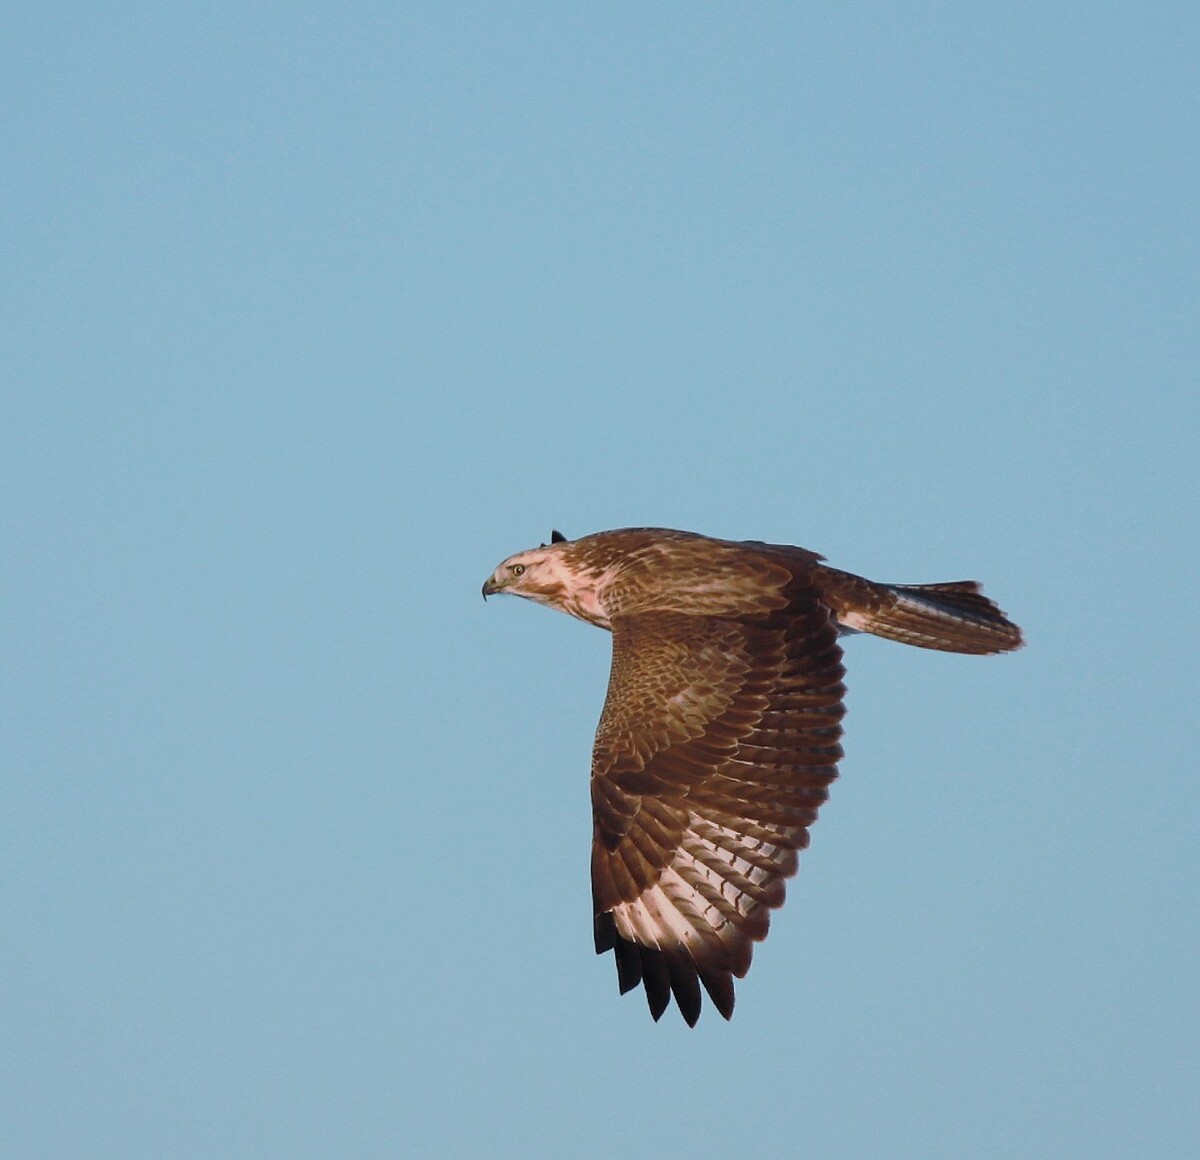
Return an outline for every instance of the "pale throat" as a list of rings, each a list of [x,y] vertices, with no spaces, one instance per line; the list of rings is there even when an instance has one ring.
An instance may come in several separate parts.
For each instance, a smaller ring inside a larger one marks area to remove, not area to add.
[[[594,587],[585,587],[567,595],[563,605],[563,610],[589,623],[605,628],[612,628],[607,614]]]
[[[599,627],[610,628],[611,624],[600,595],[606,575],[583,570],[575,571],[560,559],[551,559],[543,563],[543,570],[550,573],[547,579],[546,591],[533,596],[537,600]]]

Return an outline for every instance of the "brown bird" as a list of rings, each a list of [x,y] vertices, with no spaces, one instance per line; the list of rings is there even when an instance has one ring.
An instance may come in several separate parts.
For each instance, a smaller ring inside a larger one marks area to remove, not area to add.
[[[701,1009],[701,984],[726,1020],[733,1014],[734,984],[750,967],[753,943],[767,937],[770,909],[778,908],[838,767],[844,692],[840,633],[863,631],[921,647],[969,654],[995,654],[1020,647],[1021,632],[973,581],[912,585],[881,584],[826,566],[821,555],[793,546],[719,540],[681,531],[639,527],[598,533],[570,541],[555,531],[549,544],[510,556],[483,585],[483,596],[506,591],[558,609],[612,632],[613,656],[607,696],[593,746],[591,787],[594,829],[591,864],[596,952],[613,950],[622,994],[642,983],[655,1021],[674,997],[686,1023],[694,1026]]]

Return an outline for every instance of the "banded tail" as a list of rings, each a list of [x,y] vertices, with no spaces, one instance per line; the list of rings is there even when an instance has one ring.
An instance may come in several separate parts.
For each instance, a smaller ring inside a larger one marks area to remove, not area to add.
[[[1021,631],[992,600],[983,595],[979,584],[973,581],[912,585],[877,584],[845,573],[839,573],[828,594],[842,626],[920,647],[967,654],[994,654],[1014,650],[1024,644]],[[836,570],[825,569],[832,578]]]

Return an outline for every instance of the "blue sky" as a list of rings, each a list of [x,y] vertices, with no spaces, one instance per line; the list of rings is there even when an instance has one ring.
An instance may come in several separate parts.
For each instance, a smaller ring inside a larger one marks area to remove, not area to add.
[[[660,1156],[1191,1157],[1200,1145],[1196,724],[1198,23],[1194,4],[529,4],[75,5],[10,5],[0,35],[0,269],[3,720],[0,736],[0,1148],[7,1157]],[[1005,659],[950,657],[860,638],[848,642],[847,759],[783,909],[742,986],[735,1021],[652,1022],[590,947],[587,767],[609,665],[605,634],[518,601],[480,602],[479,585],[501,557],[549,538],[641,523],[802,544],[844,568],[896,582],[977,578],[1026,629],[1030,647]]]

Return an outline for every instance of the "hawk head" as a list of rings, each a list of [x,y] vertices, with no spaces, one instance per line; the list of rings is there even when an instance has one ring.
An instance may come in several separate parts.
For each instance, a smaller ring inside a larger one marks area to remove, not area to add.
[[[484,598],[497,593],[504,592],[536,600],[543,603],[551,603],[547,596],[563,590],[562,562],[556,545],[542,546],[517,553],[504,560],[484,583],[482,590]]]
[[[520,552],[504,560],[484,583],[482,589],[483,598],[502,592],[520,596],[563,611],[595,624],[608,628],[608,619],[599,603],[596,588],[597,577],[594,570],[586,568],[572,555],[575,544],[554,530],[551,544]]]

